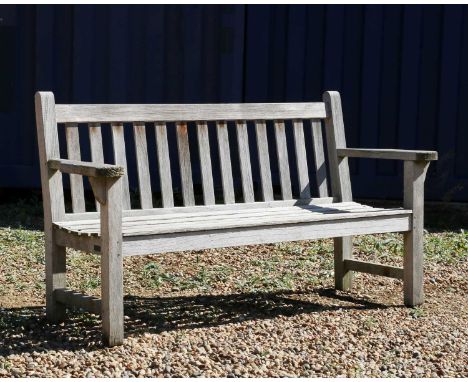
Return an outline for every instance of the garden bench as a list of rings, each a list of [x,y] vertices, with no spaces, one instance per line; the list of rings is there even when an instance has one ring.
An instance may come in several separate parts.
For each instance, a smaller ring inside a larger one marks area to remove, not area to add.
[[[339,290],[350,290],[353,271],[403,279],[404,303],[411,306],[423,303],[423,199],[425,175],[430,161],[438,159],[435,151],[419,151],[346,148],[340,95],[336,92],[324,92],[323,102],[310,103],[162,105],[74,105],[56,104],[52,92],[38,92],[35,97],[43,199],[46,261],[46,317],[53,322],[64,320],[65,306],[75,306],[102,316],[104,341],[110,345],[122,344],[124,335],[123,288],[123,256],[152,254],[168,252],[334,237],[335,288]],[[404,207],[390,209],[374,208],[352,201],[348,157],[404,160]],[[352,256],[352,235],[404,232],[404,263],[403,268],[356,260]],[[66,247],[99,254],[101,261],[101,299],[66,289]],[[139,189],[140,207],[132,209],[127,171],[127,158],[124,131],[132,128]],[[178,173],[180,178],[183,206],[175,206],[170,154],[167,131],[172,129],[177,138]],[[150,167],[147,128],[153,131],[162,208],[154,208]],[[216,204],[209,134],[209,125],[216,133],[223,204]],[[191,158],[197,150],[204,205],[195,205]],[[96,212],[85,212],[83,177],[88,178],[96,200]],[[104,164],[104,127],[110,131],[114,164]],[[62,174],[70,174],[72,212],[66,212]],[[271,165],[276,160],[282,200],[274,200]],[[81,161],[80,134],[86,134],[92,161]],[[59,147],[59,126],[65,129],[67,159],[61,159]],[[255,130],[256,150],[250,150],[248,126]],[[258,194],[254,194],[253,167],[258,170],[260,182]],[[234,180],[238,180],[242,191],[242,202],[235,199]],[[297,184],[291,184],[290,157],[295,169]],[[232,157],[237,157],[239,176],[233,176]],[[289,156],[286,134],[291,135],[293,153]],[[315,181],[309,182],[309,168],[315,167]],[[189,129],[196,129],[196,140],[188,138]],[[327,149],[325,153],[322,135],[322,121]],[[304,137],[312,137],[311,150]],[[274,130],[274,135],[267,136],[268,129]],[[228,130],[236,132],[230,139]],[[199,150],[193,149],[195,140]]]

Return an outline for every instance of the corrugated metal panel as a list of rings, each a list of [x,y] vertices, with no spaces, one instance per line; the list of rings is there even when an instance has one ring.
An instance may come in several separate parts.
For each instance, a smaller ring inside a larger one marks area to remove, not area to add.
[[[323,90],[332,89],[342,92],[348,145],[356,147],[386,147],[438,149],[440,161],[431,166],[426,188],[428,199],[468,201],[468,46],[467,7],[462,5],[356,6],[263,6],[259,5],[239,6],[101,6],[79,5],[75,6],[1,6],[0,34],[5,58],[12,52],[14,94],[0,105],[0,187],[39,187],[33,104],[33,94],[37,89],[54,91],[59,102],[236,102],[311,101],[319,99]],[[401,164],[361,160],[352,162],[353,190],[356,197],[401,198]],[[14,38],[7,38],[13,29]],[[2,77],[2,83],[12,83]]]

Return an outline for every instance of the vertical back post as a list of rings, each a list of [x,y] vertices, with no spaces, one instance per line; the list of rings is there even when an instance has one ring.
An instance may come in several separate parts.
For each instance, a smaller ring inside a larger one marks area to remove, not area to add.
[[[59,171],[49,169],[47,163],[49,159],[60,157],[58,135],[55,111],[55,100],[52,92],[36,92],[35,97],[35,105],[41,178],[44,216],[45,250],[46,276],[46,312],[48,320],[52,322],[58,322],[64,319],[65,313],[65,307],[54,299],[54,290],[65,287],[66,258],[65,248],[55,245],[52,222],[62,220],[65,214],[62,175]]]
[[[349,170],[348,162],[348,158],[339,158],[337,154],[337,148],[346,148],[346,143],[342,110],[340,94],[335,91],[328,91],[323,94],[323,100],[325,103],[327,115],[325,122],[325,126],[331,181],[332,195],[336,201],[341,202],[352,201],[352,195]],[[349,290],[352,285],[352,272],[344,269],[344,259],[352,259],[352,236],[334,238],[334,257],[335,279],[335,288],[339,290]]]

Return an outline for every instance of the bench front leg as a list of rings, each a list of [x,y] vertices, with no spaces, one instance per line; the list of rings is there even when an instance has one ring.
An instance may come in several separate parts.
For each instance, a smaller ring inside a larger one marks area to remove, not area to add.
[[[101,291],[102,299],[101,310],[103,330],[103,339],[107,346],[113,346],[123,344],[124,334],[123,286],[122,229],[122,182],[121,178],[90,178],[94,193],[101,205],[100,212],[101,236]]]
[[[65,306],[57,301],[55,295],[55,290],[65,288],[66,286],[66,248],[62,246],[57,245],[53,237],[53,230],[49,229],[46,233],[45,255],[46,277],[46,316],[48,321],[52,323],[58,323],[64,321],[66,314],[66,310]]]
[[[404,233],[404,277],[403,281],[404,287],[404,303],[408,306],[415,306],[424,303],[423,278],[423,246],[424,224],[424,184],[427,170],[429,165],[429,161],[404,161],[404,207],[413,211],[412,216],[412,227],[411,231]]]

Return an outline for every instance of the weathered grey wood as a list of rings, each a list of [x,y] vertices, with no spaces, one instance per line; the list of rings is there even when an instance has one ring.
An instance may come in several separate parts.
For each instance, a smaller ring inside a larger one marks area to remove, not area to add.
[[[293,120],[293,127],[295,147],[296,162],[297,172],[299,184],[299,192],[300,198],[309,198],[311,195],[310,190],[310,186],[307,161],[305,147],[305,143],[303,125],[303,120]]]
[[[325,126],[331,181],[332,196],[339,201],[352,201],[352,196],[349,169],[347,158],[339,158],[337,154],[337,149],[346,148],[346,144],[344,126],[340,96],[338,92],[324,92],[323,99],[326,105],[327,117],[325,120]],[[352,280],[353,276],[351,271],[346,271],[343,263],[345,259],[352,259],[352,237],[343,235],[343,237],[334,239],[335,282],[335,288],[339,290],[349,290],[352,285]]]
[[[235,203],[235,196],[234,191],[232,171],[230,151],[228,132],[228,127],[226,122],[221,121],[216,124],[217,132],[217,136],[219,156],[220,163],[223,192],[224,203],[228,204]]]
[[[84,176],[93,177],[109,177],[109,178],[122,176],[125,174],[124,167],[116,165],[101,164],[90,162],[77,161],[64,159],[50,159],[47,163],[49,169],[54,170],[59,170],[59,171],[71,174],[79,174]]]
[[[284,121],[274,121],[275,129],[275,133],[277,153],[278,165],[279,169],[280,181],[282,193],[282,199],[292,199],[291,182],[288,154],[287,147],[286,139],[285,126]]]
[[[236,130],[237,136],[239,157],[242,182],[243,198],[245,203],[249,203],[254,202],[254,195],[250,154],[248,137],[247,124],[245,121],[236,121]]]
[[[60,228],[56,225],[54,225],[54,238],[57,245],[63,247],[67,247],[72,248],[86,252],[99,254],[101,250],[101,242],[99,237],[91,235],[92,236],[84,235],[76,235],[76,233],[68,231]]]
[[[158,235],[153,236],[129,237],[124,238],[123,249],[125,256],[142,255],[177,251],[196,250],[256,244],[261,244],[302,240],[310,240],[329,237],[335,237],[339,235],[357,235],[390,232],[408,231],[410,218],[406,217],[394,216],[396,217],[383,217],[370,220],[365,218],[349,221],[331,221],[307,223],[282,226],[274,226],[251,228],[231,228],[225,231],[219,230]]]
[[[191,206],[195,204],[192,173],[190,155],[189,145],[187,123],[176,123],[177,133],[177,141],[179,160],[180,175],[181,179],[182,187],[182,193],[184,206]]]
[[[174,205],[171,170],[170,167],[170,161],[168,144],[167,135],[167,129],[165,123],[155,123],[155,130],[157,149],[158,163],[160,186],[162,197],[162,203],[163,207],[173,207]]]
[[[232,120],[264,120],[305,118],[303,119],[324,118],[326,114],[324,103],[271,103],[265,104],[259,103],[227,104],[178,104],[114,105],[110,104],[92,105],[56,105],[57,122],[84,122],[88,123],[95,122],[151,122],[155,121],[178,122],[203,121]]]
[[[370,274],[382,276],[399,279],[403,280],[403,268],[375,263],[356,260],[346,259],[344,261],[344,266],[345,270],[357,271]]]
[[[144,209],[152,208],[153,206],[151,184],[148,158],[148,154],[145,123],[136,123],[133,125],[134,133],[135,148],[136,152],[137,168],[141,208]]]
[[[57,301],[67,306],[80,308],[97,315],[101,315],[101,300],[95,297],[86,295],[72,290],[66,289],[57,289],[53,292]]]
[[[111,125],[113,145],[114,160],[115,164],[123,167],[125,171],[122,181],[122,186],[123,190],[122,195],[122,205],[124,210],[128,210],[131,209],[130,194],[129,186],[127,165],[125,145],[124,131],[124,127],[122,123],[114,123]]]
[[[336,150],[339,157],[373,158],[378,159],[400,160],[411,161],[433,161],[438,159],[438,155],[436,151],[409,150],[391,149],[376,149],[354,148],[341,148]]]
[[[101,128],[100,124],[94,123],[88,126],[91,156],[92,163],[104,164],[104,156],[102,138]],[[96,201],[96,211],[99,211],[100,205],[98,201]]]
[[[63,305],[57,302],[54,296],[54,290],[66,287],[66,253],[65,248],[57,245],[55,241],[52,222],[63,220],[65,214],[63,188],[61,172],[49,169],[47,162],[50,158],[59,158],[60,156],[57,126],[55,115],[55,102],[53,92],[36,92],[35,97],[35,107],[40,166],[44,215],[45,253],[46,277],[46,311],[47,319],[52,322],[58,322],[63,320],[65,316],[65,309]]]
[[[110,346],[118,345],[123,343],[124,335],[123,289],[123,266],[122,243],[122,178],[106,178],[100,180],[107,194],[107,203],[101,205],[100,218],[101,244],[101,292],[102,300],[101,313],[102,317],[104,342]]]
[[[73,212],[85,212],[85,203],[84,194],[83,179],[81,175],[71,174],[70,176],[70,180],[72,203],[72,208]],[[81,157],[79,135],[78,124],[66,124],[65,129],[66,134],[67,150],[68,159],[76,161],[80,161]]]
[[[269,154],[268,146],[266,125],[265,121],[261,120],[255,122],[256,137],[258,157],[260,172],[262,195],[264,201],[269,201],[274,199],[273,194]]]
[[[404,234],[404,305],[413,306],[424,303],[423,276],[423,240],[424,234],[423,230],[424,224],[424,183],[429,162],[425,161],[404,161],[404,207],[413,210],[412,219],[412,230]]]
[[[205,205],[215,204],[215,200],[212,168],[210,150],[209,140],[208,125],[206,122],[197,122],[197,135],[199,152],[202,181],[204,200]]]
[[[318,190],[318,194],[320,197],[324,197],[328,196],[327,174],[326,167],[324,151],[324,144],[322,134],[322,127],[320,121],[313,120],[311,123],[311,127],[313,142],[313,147],[314,157],[316,168],[316,179]]]

